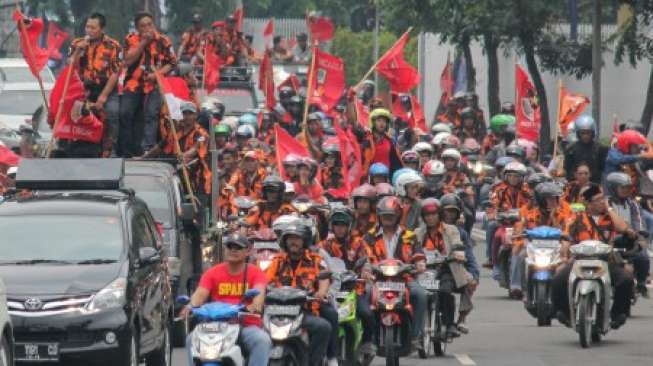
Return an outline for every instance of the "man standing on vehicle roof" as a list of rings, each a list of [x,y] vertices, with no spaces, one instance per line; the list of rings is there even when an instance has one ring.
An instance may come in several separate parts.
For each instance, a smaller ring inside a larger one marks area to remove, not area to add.
[[[251,244],[247,238],[238,234],[233,234],[226,237],[222,243],[225,249],[225,261],[214,266],[203,274],[188,306],[181,310],[180,317],[186,317],[190,314],[193,307],[198,307],[210,300],[216,302],[222,302],[235,305],[242,302],[245,291],[252,288],[259,290],[260,294],[255,297],[250,304],[246,306],[246,311],[257,314],[262,312],[267,282],[266,274],[256,265],[246,263],[251,251]],[[270,337],[261,327],[261,316],[246,316],[242,320],[242,325],[239,337],[239,343],[249,355],[248,366],[264,366],[268,365],[272,343]],[[191,349],[191,335],[187,340],[187,350]],[[193,365],[192,357],[189,352],[189,365]]]
[[[202,37],[205,35],[205,31],[202,25],[202,19],[201,14],[195,13],[192,18],[192,26],[185,31],[182,35],[182,41],[177,54],[178,59],[183,62],[191,62],[197,51],[200,45]]]

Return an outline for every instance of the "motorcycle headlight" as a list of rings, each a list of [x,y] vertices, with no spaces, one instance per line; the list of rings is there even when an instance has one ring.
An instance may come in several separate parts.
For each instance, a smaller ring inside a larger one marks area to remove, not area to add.
[[[124,306],[125,302],[125,295],[127,283],[126,278],[118,278],[101,290],[96,293],[86,307],[86,311],[93,312],[114,308],[118,308]]]
[[[552,262],[552,258],[550,253],[542,254],[539,253],[535,255],[535,266],[538,267],[548,267],[551,263]]]
[[[281,324],[275,324],[275,322],[270,322],[270,335],[273,340],[284,340],[288,338],[293,324],[292,322],[285,322]]]
[[[259,263],[259,268],[264,271],[271,265],[272,261],[270,260],[260,260]]]
[[[199,353],[200,359],[205,361],[208,360],[216,360],[219,358],[222,347],[222,341],[211,344],[202,342],[200,345]]]
[[[380,269],[384,276],[390,277],[394,277],[398,274],[400,269],[399,266],[395,265],[387,265],[383,266],[380,266]]]

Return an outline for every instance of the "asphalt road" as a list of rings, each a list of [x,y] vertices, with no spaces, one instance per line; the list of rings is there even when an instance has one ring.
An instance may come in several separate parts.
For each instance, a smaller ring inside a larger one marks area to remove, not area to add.
[[[560,325],[555,321],[552,327],[538,328],[535,319],[528,315],[521,302],[508,299],[506,290],[500,288],[489,276],[489,271],[484,270],[480,285],[474,297],[475,310],[467,319],[471,332],[448,345],[445,358],[421,360],[415,356],[400,360],[402,365],[429,366],[433,365],[470,366],[476,365],[489,366],[579,366],[583,365],[602,366],[629,365],[627,366],[650,365],[653,359],[653,300],[640,299],[633,309],[633,317],[619,330],[609,332],[601,343],[589,349],[580,348],[577,334],[570,329]],[[185,350],[175,349],[173,357],[173,365],[185,365]],[[476,251],[479,260],[484,259],[480,241]],[[377,357],[372,365],[384,365],[386,360]]]

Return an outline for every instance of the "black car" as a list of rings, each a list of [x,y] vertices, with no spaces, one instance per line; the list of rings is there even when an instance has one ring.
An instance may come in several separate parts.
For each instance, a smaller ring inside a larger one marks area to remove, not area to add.
[[[0,249],[3,254],[0,260],[0,275],[6,283],[8,306],[14,328],[16,361],[52,361],[64,364],[103,364],[136,366],[144,359],[147,365],[171,365],[171,324],[173,308],[166,264],[163,259],[162,240],[153,217],[144,202],[131,191],[122,188],[124,163],[119,159],[78,160],[66,159],[32,160],[26,159],[21,162],[17,179],[17,189],[32,189],[0,203]]]

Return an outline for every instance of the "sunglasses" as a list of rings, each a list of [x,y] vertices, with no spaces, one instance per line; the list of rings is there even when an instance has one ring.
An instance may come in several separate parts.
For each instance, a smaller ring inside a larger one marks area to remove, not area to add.
[[[228,244],[224,246],[231,251],[238,251],[246,249],[245,247],[242,247],[238,245],[234,244]]]

